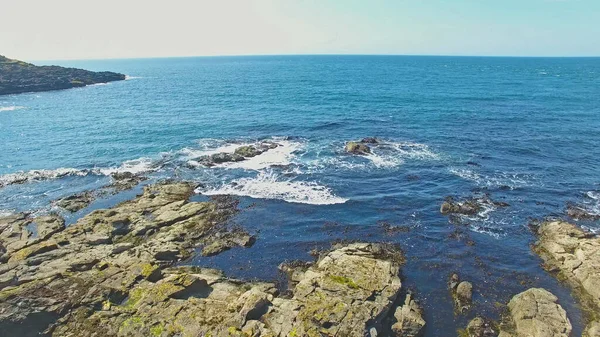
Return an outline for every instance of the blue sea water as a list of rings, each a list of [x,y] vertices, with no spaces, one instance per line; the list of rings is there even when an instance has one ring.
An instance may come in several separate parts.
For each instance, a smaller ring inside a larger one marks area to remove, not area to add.
[[[533,286],[545,287],[557,295],[579,335],[583,319],[568,289],[542,270],[539,258],[529,250],[534,239],[527,225],[533,218],[564,217],[566,204],[572,202],[600,215],[600,58],[504,58],[376,56],[271,56],[267,57],[217,57],[57,62],[61,65],[129,74],[129,80],[63,91],[0,96],[0,213],[19,211],[46,212],[55,210],[50,201],[81,191],[97,188],[110,182],[109,173],[127,171],[144,174],[153,180],[172,178],[202,182],[195,200],[222,193],[238,195],[244,210],[234,220],[259,236],[252,249],[235,249],[212,258],[196,257],[187,263],[223,268],[232,277],[269,280],[278,278],[277,265],[288,259],[310,259],[309,250],[329,247],[335,240],[350,239],[400,243],[407,257],[402,279],[423,303],[427,323],[426,336],[452,336],[477,313],[497,318],[502,309],[497,303],[505,303],[515,294]],[[281,146],[249,161],[210,168],[199,167],[194,159],[204,154],[225,151],[262,140],[273,140]],[[467,197],[487,195],[494,200],[509,203],[509,207],[488,206],[477,215],[453,219],[441,215],[438,209],[446,196]],[[446,283],[449,274],[455,271],[475,284],[475,305],[468,314],[455,316]],[[385,143],[373,147],[373,155],[363,157],[344,154],[345,141],[376,135]],[[70,223],[96,208],[107,207],[138,193],[139,189],[101,199],[74,215],[64,214]],[[410,232],[385,233],[383,223],[410,227]],[[599,222],[578,222],[590,230],[600,232]]]

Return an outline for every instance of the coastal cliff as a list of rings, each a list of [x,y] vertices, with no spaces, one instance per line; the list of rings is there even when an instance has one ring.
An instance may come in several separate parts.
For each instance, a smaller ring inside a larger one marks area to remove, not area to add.
[[[125,75],[112,72],[96,72],[74,68],[68,68],[57,66],[38,66],[18,60],[14,60],[0,55],[0,95],[16,94],[20,93],[59,90],[85,86],[90,84],[105,83],[114,81],[125,80]]]

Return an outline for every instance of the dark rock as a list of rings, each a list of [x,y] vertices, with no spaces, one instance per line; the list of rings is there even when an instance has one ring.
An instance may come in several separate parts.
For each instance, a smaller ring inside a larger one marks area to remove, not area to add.
[[[55,205],[64,209],[70,212],[76,212],[86,207],[93,201],[95,197],[94,197],[93,193],[89,192],[85,192],[77,194],[55,201]]]
[[[60,66],[37,66],[24,62],[0,56],[0,95],[16,94],[27,92],[36,92],[67,89],[77,87],[81,87],[92,84],[116,81],[125,80],[126,75],[110,72],[94,72],[80,69],[59,67]]]
[[[450,214],[455,214],[472,215],[476,214],[481,211],[482,207],[476,199],[469,199],[462,201],[456,201],[452,198],[447,198],[447,200],[443,202],[440,208],[440,212],[445,215]]]
[[[595,214],[587,210],[583,207],[570,203],[568,203],[566,212],[568,216],[576,220],[596,220],[600,219],[600,214]]]
[[[364,138],[360,141],[361,143],[372,144],[378,144],[379,142],[379,140],[377,138],[373,137],[368,137]]]
[[[236,149],[234,153],[235,154],[244,157],[253,157],[261,154],[265,151],[264,150],[260,150],[253,146],[249,145],[250,146],[242,146]]]

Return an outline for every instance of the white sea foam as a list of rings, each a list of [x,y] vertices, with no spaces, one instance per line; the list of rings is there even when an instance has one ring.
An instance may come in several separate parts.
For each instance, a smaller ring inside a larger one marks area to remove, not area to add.
[[[272,166],[282,166],[289,165],[295,162],[295,157],[294,153],[303,147],[303,142],[275,139],[270,140],[280,145],[254,157],[247,158],[243,161],[237,162],[232,162],[216,165],[216,167],[235,169],[233,168],[240,168],[250,170],[260,170],[268,168]],[[225,143],[212,139],[202,140],[200,149],[185,148],[180,151],[189,164],[193,166],[201,166],[195,159],[204,156],[208,156],[219,153],[233,153],[238,148],[242,146],[259,146],[262,142],[247,142]]]
[[[240,168],[252,170],[259,170],[278,165],[283,166],[289,165],[293,163],[294,153],[295,152],[302,148],[302,144],[298,142],[293,142],[285,140],[277,141],[278,147],[274,148],[254,157],[248,158],[244,161],[228,163],[222,165],[227,168]]]
[[[13,214],[13,212],[6,210],[4,210],[0,209],[0,217],[5,217]]]
[[[126,75],[125,80],[128,80],[139,79],[143,77],[136,76],[132,76]]]
[[[71,168],[59,168],[54,170],[35,170],[18,172],[14,173],[7,174],[0,176],[0,187],[2,187],[14,184],[31,182],[55,179],[67,176],[84,176],[92,173],[91,170],[82,170]]]
[[[144,157],[140,158],[123,162],[119,167],[107,168],[101,168],[94,170],[106,176],[116,173],[123,173],[128,172],[133,174],[137,174],[151,172],[157,170],[158,168],[157,166],[151,158]]]
[[[110,176],[111,174],[128,172],[136,174],[151,172],[155,171],[160,168],[149,158],[142,158],[128,161],[126,161],[118,167],[108,168],[79,169],[71,168],[60,168],[52,170],[45,169],[43,170],[34,170],[11,173],[0,176],[0,188],[10,185],[17,184],[36,182],[61,178],[69,176],[103,175]]]
[[[467,180],[474,181],[478,186],[493,187],[497,187],[506,186],[512,190],[517,188],[529,186],[532,184],[532,177],[524,174],[510,173],[505,173],[501,172],[497,173],[492,176],[481,174],[470,169],[452,167],[448,170],[453,174]]]
[[[8,111],[12,111],[24,109],[26,108],[23,106],[7,106],[5,107],[0,107],[0,112]]]
[[[325,205],[345,203],[348,199],[342,198],[334,195],[330,188],[311,182],[294,181],[294,179],[283,179],[272,171],[260,172],[255,178],[241,178],[216,188],[203,189],[199,189],[195,192],[207,195],[234,195],[265,199],[275,199],[282,200],[293,203],[300,203],[318,205]]]

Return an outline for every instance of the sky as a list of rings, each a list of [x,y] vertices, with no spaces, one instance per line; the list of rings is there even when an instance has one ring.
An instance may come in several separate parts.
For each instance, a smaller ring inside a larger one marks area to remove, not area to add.
[[[212,0],[109,0],[97,1],[75,0],[3,0],[0,9],[0,55],[23,60],[90,59],[189,56],[296,54],[376,54],[431,55],[529,56],[600,56],[600,0]]]

